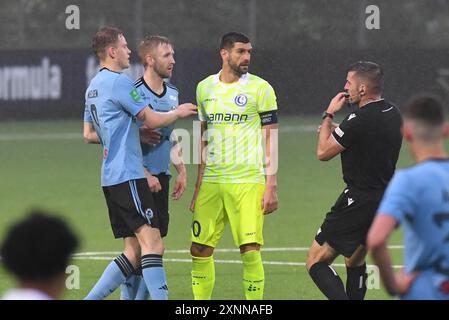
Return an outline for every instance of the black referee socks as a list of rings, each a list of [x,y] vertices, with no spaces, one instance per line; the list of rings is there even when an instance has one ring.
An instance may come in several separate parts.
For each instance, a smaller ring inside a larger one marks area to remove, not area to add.
[[[367,289],[366,282],[367,278],[366,267],[366,263],[361,266],[355,267],[346,267],[347,271],[346,292],[350,300],[363,300],[365,296]]]
[[[325,262],[317,262],[310,268],[309,273],[311,277],[317,286],[326,297],[331,300],[348,300],[348,297],[345,291],[343,283],[341,279],[332,267]]]

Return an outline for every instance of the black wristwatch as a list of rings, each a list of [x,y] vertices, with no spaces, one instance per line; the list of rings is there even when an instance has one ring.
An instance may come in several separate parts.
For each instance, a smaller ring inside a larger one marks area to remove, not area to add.
[[[331,113],[329,113],[325,110],[322,115],[322,117],[323,121],[326,117],[328,117],[333,120],[334,115]]]

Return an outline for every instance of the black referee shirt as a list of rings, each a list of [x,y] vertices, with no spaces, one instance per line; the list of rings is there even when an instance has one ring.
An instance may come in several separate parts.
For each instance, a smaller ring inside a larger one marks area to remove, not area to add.
[[[402,140],[402,136],[400,130],[402,123],[402,118],[398,109],[392,104],[383,99],[371,102],[351,113],[343,120],[339,127],[332,132],[333,136],[339,144],[345,148],[341,155],[343,178],[346,184],[360,190],[368,191],[378,189],[385,189],[394,172],[401,146]]]

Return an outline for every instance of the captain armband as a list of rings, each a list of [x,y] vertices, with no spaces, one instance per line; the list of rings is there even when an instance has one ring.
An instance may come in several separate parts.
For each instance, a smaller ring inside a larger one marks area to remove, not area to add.
[[[278,123],[277,116],[277,110],[270,110],[272,111],[263,112],[259,113],[260,118],[261,120],[261,124],[262,126],[274,124]]]

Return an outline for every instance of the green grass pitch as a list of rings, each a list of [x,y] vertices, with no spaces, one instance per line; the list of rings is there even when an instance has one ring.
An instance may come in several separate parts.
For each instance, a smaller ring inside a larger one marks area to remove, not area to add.
[[[122,250],[122,240],[113,240],[100,183],[101,150],[98,146],[85,144],[82,139],[82,121],[44,121],[40,122],[4,122],[0,127],[0,195],[0,235],[4,235],[8,226],[23,215],[28,209],[36,207],[58,212],[72,225],[82,240],[79,253],[94,253],[90,256],[80,255],[71,263],[79,267],[80,275],[79,289],[67,290],[64,299],[82,299],[91,289],[114,254]],[[343,188],[339,157],[327,162],[320,162],[315,158],[316,133],[313,129],[320,123],[320,117],[280,117],[278,186],[279,206],[278,211],[266,217],[264,230],[265,248],[262,252],[266,272],[265,299],[325,299],[307,274],[304,264],[307,252],[305,248],[309,246],[327,211],[332,205]],[[188,188],[180,202],[171,202],[171,216],[169,233],[165,241],[165,264],[171,299],[192,299],[190,280],[190,229],[191,215],[188,209],[196,176],[196,165],[188,165]],[[225,250],[215,253],[216,265],[216,284],[213,295],[214,299],[243,299],[240,258],[237,251]],[[14,284],[12,277],[0,267],[0,295]],[[389,299],[388,294],[381,288],[368,290],[367,299]],[[229,227],[217,249],[234,249]],[[411,165],[412,161],[404,145],[398,167]],[[394,264],[402,264],[402,250],[393,250]],[[182,121],[176,127],[192,129],[192,121]],[[396,231],[390,244],[401,244],[400,234]],[[345,282],[345,269],[337,265],[337,270]],[[119,299],[116,291],[110,298]],[[340,258],[335,263],[340,264],[344,261]]]

